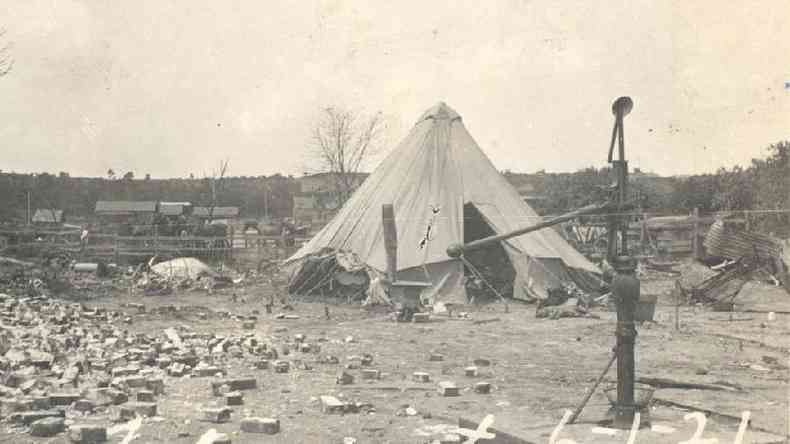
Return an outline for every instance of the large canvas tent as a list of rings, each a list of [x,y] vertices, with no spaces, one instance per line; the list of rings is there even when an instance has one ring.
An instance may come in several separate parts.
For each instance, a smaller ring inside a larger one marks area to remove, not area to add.
[[[494,233],[499,234],[540,222],[541,218],[495,168],[465,128],[460,115],[443,102],[425,112],[407,136],[367,179],[346,203],[333,220],[289,259],[289,263],[330,250],[352,252],[374,272],[384,272],[386,263],[381,214],[382,205],[390,203],[394,206],[398,245],[398,279],[430,282],[432,286],[423,293],[424,298],[446,302],[464,302],[466,298],[464,281],[465,267],[461,260],[448,258],[446,248],[453,243],[470,241]],[[488,249],[498,251],[512,269],[510,295],[517,298],[545,297],[548,289],[569,282],[589,286],[591,276],[600,274],[600,270],[572,247],[554,229],[545,229],[507,240]]]

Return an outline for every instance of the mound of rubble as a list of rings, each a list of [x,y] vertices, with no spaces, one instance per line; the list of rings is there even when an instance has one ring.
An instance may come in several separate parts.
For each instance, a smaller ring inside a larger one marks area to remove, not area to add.
[[[256,378],[228,378],[223,366],[213,363],[241,357],[253,368],[270,368],[286,373],[291,365],[307,365],[297,361],[279,361],[275,348],[253,333],[233,336],[202,334],[169,328],[158,334],[132,334],[122,328],[132,320],[126,313],[99,309],[43,297],[16,298],[0,293],[0,402],[7,433],[28,433],[32,436],[47,437],[67,433],[73,443],[103,443],[113,431],[113,423],[158,416],[157,399],[166,392],[168,382],[181,377],[212,377],[211,388],[215,396],[222,396],[228,406],[241,401],[240,390],[256,389]],[[242,429],[258,430],[262,433],[275,433],[280,428],[264,418],[257,422],[241,423]],[[219,422],[228,413],[220,408],[204,412],[207,418],[218,416],[214,422]],[[321,347],[296,341],[294,347],[302,351],[317,352]],[[239,319],[245,329],[254,329],[255,317]],[[143,304],[128,304],[128,308],[145,311]]]

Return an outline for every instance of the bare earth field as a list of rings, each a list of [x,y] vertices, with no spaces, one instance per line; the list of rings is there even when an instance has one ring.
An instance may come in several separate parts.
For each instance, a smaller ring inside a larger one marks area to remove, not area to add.
[[[441,435],[442,424],[456,426],[460,417],[477,422],[489,413],[495,416],[494,428],[530,442],[547,442],[566,409],[573,409],[605,366],[614,343],[615,314],[597,310],[598,319],[581,318],[552,320],[535,318],[534,306],[511,304],[509,314],[498,304],[468,308],[469,319],[435,317],[430,323],[395,323],[382,311],[370,312],[356,306],[330,305],[330,320],[325,319],[324,305],[316,302],[293,302],[293,310],[283,312],[299,319],[276,319],[274,314],[265,314],[263,303],[272,288],[245,288],[243,302],[232,302],[233,288],[209,294],[196,292],[150,297],[120,293],[93,300],[85,305],[128,312],[133,323],[117,325],[131,333],[159,335],[167,328],[229,336],[255,334],[278,350],[281,359],[292,362],[289,373],[255,369],[250,355],[235,358],[224,352],[213,359],[214,365],[226,369],[229,377],[251,376],[257,379],[258,389],[244,391],[244,405],[235,407],[229,423],[213,424],[202,420],[201,408],[219,404],[209,386],[214,377],[165,377],[166,394],[157,397],[158,417],[145,419],[135,443],[194,443],[211,427],[228,434],[234,443],[342,443],[345,437],[354,437],[358,443],[428,443]],[[680,307],[680,331],[675,331],[675,308],[669,294],[660,296],[655,322],[641,325],[637,342],[637,376],[713,385],[721,390],[661,388],[655,392],[656,405],[651,413],[653,422],[675,428],[675,434],[658,434],[647,429],[639,432],[636,442],[678,442],[690,439],[696,423],[682,419],[692,409],[709,414],[704,437],[716,437],[721,442],[733,442],[742,411],[751,411],[751,423],[744,442],[785,442],[788,429],[788,363],[790,297],[780,289],[750,283],[739,298],[742,312],[720,313],[700,308]],[[564,428],[557,438],[572,438],[577,442],[627,442],[625,431],[611,438],[590,431],[605,415],[608,403],[599,387],[576,425]],[[363,380],[359,369],[345,370],[356,377],[352,385],[336,385],[336,376],[352,355],[372,354],[372,367],[381,371],[380,380]],[[370,403],[374,410],[342,415],[323,413],[318,397],[331,394],[342,400]],[[274,435],[242,433],[238,422],[247,415],[280,419],[281,431]],[[1,430],[0,443],[68,442],[64,434],[51,438],[35,438],[6,424]],[[117,406],[77,420],[110,426]],[[436,390],[438,380],[454,381],[460,389],[459,397],[442,397]],[[294,351],[294,335],[303,334],[307,343],[320,346],[320,353]],[[218,313],[259,316],[254,330],[242,330],[242,322]],[[478,365],[479,376],[466,377],[463,370],[477,359],[486,359],[491,365]],[[477,394],[470,388],[479,380],[492,383],[491,394]],[[411,376],[416,370],[431,374],[431,383],[413,382]],[[130,302],[146,304],[146,314],[124,307]],[[319,356],[338,356],[340,364],[320,364]],[[431,352],[443,355],[442,361],[428,361]],[[121,442],[123,432],[110,437],[110,442]],[[776,311],[774,321],[768,321],[767,310]],[[643,292],[650,291],[654,283],[644,282]],[[612,368],[607,381],[614,382],[616,372]],[[417,414],[404,414],[409,405]],[[176,307],[175,311],[156,309],[167,306]],[[281,353],[287,343],[289,355]]]

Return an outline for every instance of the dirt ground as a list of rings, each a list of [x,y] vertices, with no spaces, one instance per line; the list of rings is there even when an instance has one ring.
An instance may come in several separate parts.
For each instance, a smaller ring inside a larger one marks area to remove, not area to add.
[[[220,334],[248,334],[241,321],[221,316],[219,312],[259,316],[254,333],[278,347],[292,342],[295,334],[304,334],[308,343],[321,346],[320,354],[291,351],[280,359],[305,362],[313,369],[293,368],[286,374],[254,369],[250,358],[219,357],[214,364],[226,369],[229,376],[255,376],[259,388],[244,392],[244,405],[235,408],[230,423],[214,424],[202,421],[201,408],[218,404],[209,387],[213,378],[165,377],[166,393],[158,398],[158,417],[145,420],[135,443],[195,443],[206,430],[214,428],[229,435],[234,443],[342,443],[345,437],[355,437],[358,443],[427,443],[442,424],[456,425],[460,416],[477,422],[488,414],[496,415],[496,426],[514,435],[537,435],[543,443],[566,409],[573,409],[606,364],[614,343],[615,315],[601,309],[594,313],[601,318],[535,319],[535,306],[512,304],[507,314],[499,304],[470,307],[468,320],[437,315],[429,324],[396,323],[381,311],[370,312],[357,306],[329,304],[330,320],[325,319],[324,303],[294,301],[291,313],[299,319],[275,319],[275,314],[265,314],[264,303],[272,288],[223,289],[212,294],[197,292],[148,297],[117,292],[85,304],[125,311],[134,321],[122,327],[134,333],[160,334],[164,328],[184,326],[190,331]],[[662,289],[654,322],[639,326],[637,342],[637,375],[732,388],[725,390],[659,388],[654,395],[662,411],[688,412],[683,407],[709,412],[709,420],[726,432],[721,442],[731,441],[742,411],[751,411],[751,429],[774,433],[782,443],[788,431],[788,366],[790,296],[774,287],[751,283],[741,292],[739,312],[729,314],[696,307],[680,307],[680,329],[675,331],[675,306],[665,282],[643,282],[643,294]],[[356,377],[352,385],[336,385],[336,375],[352,355],[372,354],[372,368],[382,371],[380,380],[363,382],[359,369],[346,370]],[[317,398],[323,395],[371,403],[375,411],[341,415],[323,414]],[[278,435],[240,433],[239,420],[246,415],[279,418],[282,428]],[[587,429],[603,418],[608,402],[599,388],[579,420]],[[2,429],[1,443],[43,442],[66,443],[65,436],[38,440],[10,429]],[[442,380],[454,381],[462,391],[458,397],[441,397],[435,387]],[[480,375],[468,378],[463,371],[477,359],[489,360],[490,366],[478,365]],[[477,394],[470,388],[478,381],[489,381],[493,386],[491,394]],[[411,374],[420,370],[432,375],[429,383],[412,382]],[[109,424],[112,411],[90,417],[89,422]],[[129,301],[147,305],[146,314],[123,308]],[[338,356],[341,364],[320,364],[317,358],[327,355]],[[443,354],[443,361],[428,361],[430,353]],[[416,416],[402,415],[407,405],[416,410]],[[164,306],[177,307],[177,311],[156,310]],[[615,381],[614,367],[608,374],[608,381]],[[233,303],[234,292],[245,300]],[[624,435],[608,442],[626,442]],[[769,320],[767,311],[775,311],[775,319]],[[122,433],[109,441],[119,443]]]

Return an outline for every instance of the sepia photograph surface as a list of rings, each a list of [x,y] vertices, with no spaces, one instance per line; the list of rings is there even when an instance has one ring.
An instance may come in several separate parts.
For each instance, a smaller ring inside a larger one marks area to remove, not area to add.
[[[0,4],[0,443],[234,443],[419,444],[790,443],[790,70],[787,2],[508,0],[480,1],[246,0],[3,0]]]

